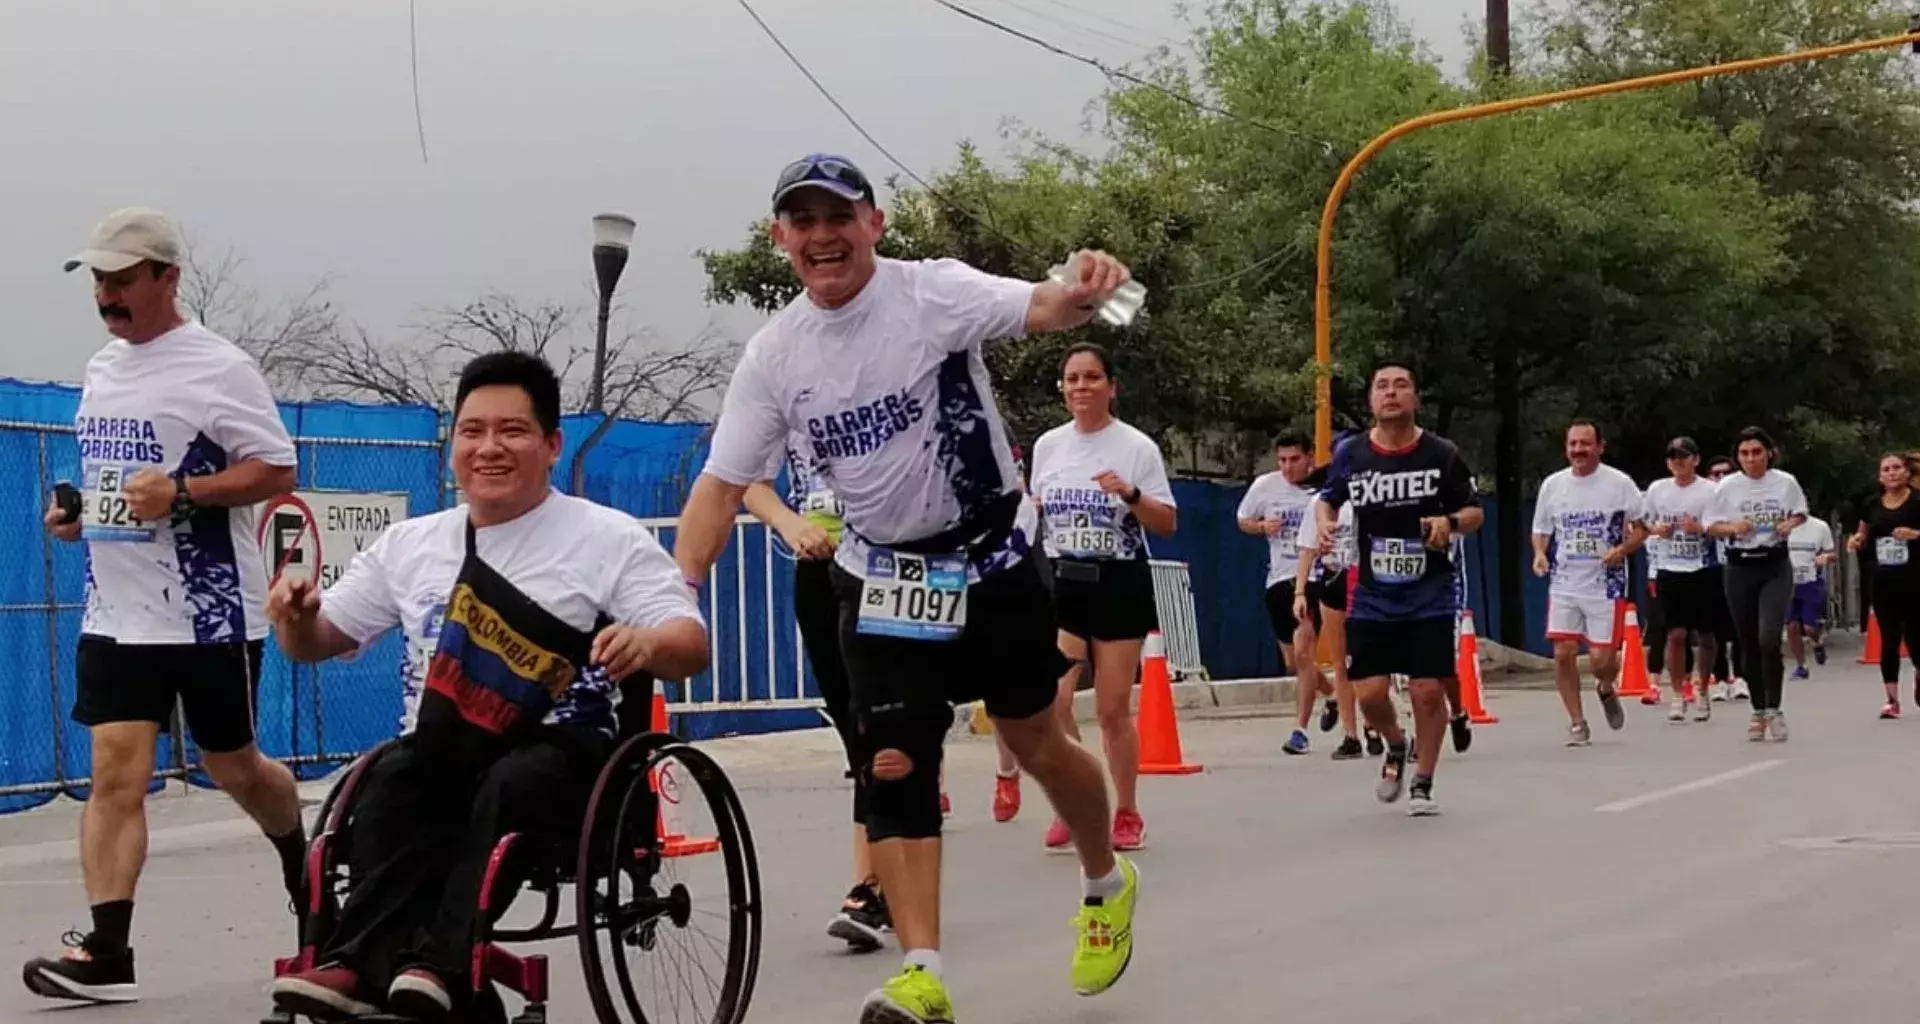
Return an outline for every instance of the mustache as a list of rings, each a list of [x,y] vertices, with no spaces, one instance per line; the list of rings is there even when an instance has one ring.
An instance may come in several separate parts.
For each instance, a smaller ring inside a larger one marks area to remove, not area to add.
[[[99,313],[102,319],[118,318],[131,320],[131,311],[123,305],[117,304],[107,304],[99,306]]]

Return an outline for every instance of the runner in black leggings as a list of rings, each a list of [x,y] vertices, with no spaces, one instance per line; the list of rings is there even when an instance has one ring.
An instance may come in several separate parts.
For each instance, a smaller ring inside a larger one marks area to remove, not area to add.
[[[866,827],[869,796],[865,768],[870,756],[851,710],[849,677],[838,636],[840,608],[829,570],[843,531],[841,502],[805,454],[805,439],[795,437],[785,453],[790,492],[784,501],[765,481],[748,487],[743,503],[749,511],[778,534],[794,556],[793,614],[827,715],[841,738],[854,788],[852,805],[853,885],[828,927],[828,934],[847,943],[852,952],[871,952],[880,949],[892,931],[890,911],[871,862]],[[769,478],[778,474],[778,465],[769,468]]]
[[[1880,635],[1880,665],[1887,698],[1879,717],[1891,720],[1902,716],[1898,689],[1900,652],[1904,641],[1910,649],[1916,668],[1916,702],[1920,704],[1920,503],[1912,489],[1914,465],[1905,455],[1888,454],[1880,461],[1879,474],[1882,495],[1866,509],[1857,531],[1847,544],[1851,551],[1869,553],[1862,559],[1873,564],[1872,604]]]
[[[1719,613],[1714,630],[1716,658],[1710,672],[1698,671],[1699,676],[1712,676],[1713,682],[1708,686],[1712,701],[1749,700],[1750,696],[1746,681],[1747,672],[1741,662],[1738,640],[1734,630],[1731,615],[1726,606],[1723,579],[1716,582],[1716,590],[1720,594]],[[1738,470],[1734,460],[1725,456],[1718,456],[1706,467],[1705,476],[1717,486],[1724,479]],[[1717,563],[1724,566],[1726,542],[1717,540]],[[1721,570],[1716,568],[1715,575],[1721,575]],[[1697,671],[1690,664],[1689,671]]]
[[[1786,538],[1807,519],[1807,503],[1799,483],[1792,475],[1770,467],[1778,452],[1770,436],[1758,426],[1743,429],[1736,452],[1742,471],[1721,481],[1710,505],[1706,523],[1710,536],[1727,540],[1727,564],[1724,570],[1724,586],[1744,664],[1750,672],[1752,717],[1747,734],[1750,741],[1787,740],[1787,728],[1780,708],[1784,678],[1781,637],[1793,587]]]

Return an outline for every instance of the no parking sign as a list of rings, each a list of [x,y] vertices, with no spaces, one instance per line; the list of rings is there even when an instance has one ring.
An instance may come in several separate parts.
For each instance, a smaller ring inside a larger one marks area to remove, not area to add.
[[[332,584],[346,569],[354,555],[371,545],[391,525],[408,517],[408,496],[400,492],[297,491],[265,502],[258,520],[258,538],[271,584],[283,576],[314,581],[323,588]]]

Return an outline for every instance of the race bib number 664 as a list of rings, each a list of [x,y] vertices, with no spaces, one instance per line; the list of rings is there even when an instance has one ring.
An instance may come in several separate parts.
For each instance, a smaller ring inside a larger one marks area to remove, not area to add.
[[[968,570],[964,555],[919,556],[889,551],[871,550],[858,613],[857,631],[865,634],[944,642],[959,639],[965,627]]]

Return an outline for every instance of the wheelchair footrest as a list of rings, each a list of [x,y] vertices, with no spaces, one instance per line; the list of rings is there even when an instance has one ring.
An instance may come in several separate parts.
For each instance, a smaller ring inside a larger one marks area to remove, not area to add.
[[[489,981],[503,986],[519,995],[531,1003],[547,1002],[549,977],[547,958],[541,954],[531,954],[525,957],[517,956],[496,945],[488,944],[483,947],[480,954],[481,970],[474,980],[479,984]]]
[[[315,954],[313,947],[304,947],[296,956],[275,958],[273,964],[273,973],[276,978],[313,969]]]

